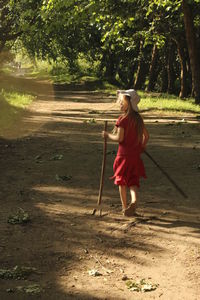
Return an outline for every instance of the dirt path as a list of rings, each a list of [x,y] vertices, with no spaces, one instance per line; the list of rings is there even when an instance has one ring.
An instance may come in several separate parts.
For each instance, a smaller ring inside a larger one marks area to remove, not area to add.
[[[20,122],[6,131],[0,140],[1,187],[0,192],[1,205],[0,216],[0,277],[2,277],[2,269],[11,269],[16,266],[36,268],[25,280],[19,273],[17,279],[0,279],[0,300],[18,299],[131,299],[198,300],[200,293],[199,281],[200,275],[200,205],[199,200],[200,154],[199,125],[194,116],[186,115],[180,117],[151,115],[151,112],[145,113],[144,117],[151,136],[148,150],[188,195],[188,199],[184,200],[148,158],[144,156],[148,179],[141,183],[138,217],[125,219],[121,214],[118,192],[109,179],[117,145],[109,143],[108,148],[105,185],[103,199],[103,217],[90,215],[97,201],[102,154],[102,141],[100,134],[104,122],[92,120],[106,118],[115,119],[119,113],[113,105],[113,98],[108,95],[84,91],[59,91],[52,88],[48,83],[44,83],[29,86],[38,94],[38,100],[33,103]],[[127,278],[133,282],[142,280],[157,285],[155,290],[146,293],[131,291],[126,286]],[[18,207],[29,213],[31,221],[23,225],[14,225],[7,223],[8,217],[17,212]],[[98,277],[88,273],[93,270],[100,272]],[[109,129],[113,128],[113,123],[109,121]],[[76,119],[86,118],[88,122]],[[24,290],[28,285],[29,291]],[[180,121],[184,118],[186,122]]]

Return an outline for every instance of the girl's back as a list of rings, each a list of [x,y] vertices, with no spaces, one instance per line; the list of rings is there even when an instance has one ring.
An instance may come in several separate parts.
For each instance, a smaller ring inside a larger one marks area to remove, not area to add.
[[[116,126],[124,128],[124,138],[122,142],[120,144],[119,142],[118,155],[136,155],[141,153],[142,149],[142,144],[138,136],[138,132],[136,124],[129,116],[124,116],[126,117],[120,117],[117,121]]]

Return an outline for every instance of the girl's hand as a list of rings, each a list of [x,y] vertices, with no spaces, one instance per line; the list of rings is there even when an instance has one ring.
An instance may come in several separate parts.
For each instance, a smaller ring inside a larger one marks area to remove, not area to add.
[[[108,132],[104,131],[102,131],[102,136],[104,139],[108,138]]]

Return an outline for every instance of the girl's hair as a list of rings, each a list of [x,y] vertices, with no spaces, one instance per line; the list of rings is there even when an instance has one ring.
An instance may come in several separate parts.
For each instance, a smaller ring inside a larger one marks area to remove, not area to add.
[[[128,117],[130,121],[130,123],[128,129],[129,129],[132,124],[135,129],[136,129],[137,135],[138,141],[137,139],[138,144],[143,144],[144,125],[143,119],[139,113],[139,112],[134,111],[131,104],[130,99],[131,99],[130,96],[126,95],[123,95],[123,96],[128,102],[129,103],[128,108],[124,115],[123,114],[123,118]]]

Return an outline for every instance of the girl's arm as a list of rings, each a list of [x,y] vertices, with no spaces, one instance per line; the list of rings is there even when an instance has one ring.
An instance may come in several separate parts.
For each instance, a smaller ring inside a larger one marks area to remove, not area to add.
[[[112,141],[121,142],[123,141],[124,137],[124,128],[120,127],[117,127],[117,131],[116,134],[109,133],[105,131],[102,132],[103,139],[104,138],[108,138],[112,140]]]
[[[143,152],[145,150],[147,142],[148,142],[149,138],[149,134],[146,128],[144,126],[143,135],[143,140],[142,144]]]

